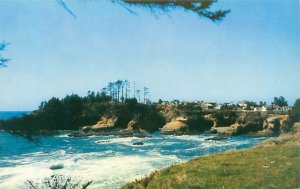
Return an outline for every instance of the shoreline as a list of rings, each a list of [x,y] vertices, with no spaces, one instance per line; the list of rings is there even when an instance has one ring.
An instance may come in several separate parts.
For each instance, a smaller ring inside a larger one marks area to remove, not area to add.
[[[26,161],[34,163],[23,167],[24,172],[20,175],[26,176],[26,173],[36,169],[36,174],[49,172],[49,174],[42,177],[28,177],[28,179],[39,183],[43,179],[50,176],[52,174],[69,173],[72,178],[76,175],[84,175],[89,179],[94,181],[96,185],[93,184],[89,187],[94,188],[100,183],[104,188],[107,183],[109,187],[115,185],[114,183],[120,182],[126,178],[131,178],[113,188],[118,188],[124,184],[135,179],[134,175],[138,174],[142,177],[150,173],[156,169],[169,166],[175,163],[181,162],[185,162],[198,156],[214,153],[227,149],[234,148],[238,145],[241,149],[249,145],[255,145],[262,140],[249,138],[245,140],[243,137],[229,138],[228,142],[225,141],[215,142],[219,144],[217,148],[213,148],[215,141],[207,141],[203,139],[216,135],[182,136],[164,136],[157,133],[150,138],[140,139],[135,137],[131,138],[121,138],[113,136],[107,137],[94,137],[70,138],[65,134],[60,136],[46,137],[41,137],[41,146],[37,146],[22,139],[15,138],[29,146],[37,147],[36,153],[41,150],[46,153],[37,153],[36,158],[26,157]],[[7,170],[12,174],[19,171],[18,168],[8,167]],[[51,165],[64,167],[53,172],[50,168]],[[54,158],[46,161],[49,154],[54,155],[59,158]],[[137,142],[144,142],[144,145],[133,145]],[[119,171],[113,171],[112,168],[116,168],[117,165]],[[44,149],[44,144],[52,149]],[[46,162],[37,166],[36,162]],[[60,150],[56,153],[56,145]],[[7,134],[8,138],[15,137]],[[85,153],[84,148],[90,153]],[[13,147],[14,144],[7,143]],[[106,181],[108,182],[105,184],[101,182]],[[55,144],[52,148],[50,144]],[[179,150],[174,151],[174,147]],[[3,144],[3,147],[9,147]],[[81,153],[75,153],[76,150]],[[111,179],[109,183],[107,179]],[[71,143],[72,148],[69,148]],[[19,162],[18,158],[16,163]],[[91,145],[91,148],[87,147]]]
[[[254,174],[255,170],[260,173],[261,167],[254,168],[251,173],[247,173],[248,170],[244,166],[253,167],[257,166],[256,160],[259,162],[260,153],[264,153],[261,159],[278,158],[280,162],[280,155],[284,157],[295,151],[288,160],[288,164],[287,169],[293,169],[290,174],[294,175],[288,180],[294,180],[289,183],[283,183],[283,185],[275,185],[271,183],[272,188],[280,188],[287,187],[291,184],[293,188],[300,187],[300,171],[298,171],[300,167],[300,131],[292,134],[283,134],[275,138],[272,137],[252,147],[238,150],[228,150],[218,153],[205,156],[200,156],[186,162],[174,165],[154,171],[149,175],[140,179],[128,183],[121,187],[122,189],[162,188],[160,187],[169,188],[191,188],[196,187],[203,188],[245,188],[244,182],[231,185],[233,180],[237,181],[240,176],[238,174],[240,171],[247,172],[242,174]],[[209,175],[215,179],[222,180],[223,184],[213,183],[208,178],[210,177],[204,177],[204,182],[191,182],[187,175],[192,174],[190,177],[203,177],[202,173],[198,171],[198,174],[193,175],[193,172],[203,168],[204,165],[208,169],[214,169],[210,167],[218,167],[219,171],[230,169],[234,167],[234,171],[227,181],[224,181],[228,175],[225,174],[220,176],[216,170],[213,174]],[[259,165],[266,169],[270,167],[268,166],[275,164],[275,160],[268,163],[271,165]],[[263,183],[260,188],[269,188],[270,185]],[[275,173],[267,172],[274,178],[279,177]],[[279,173],[283,165],[279,165],[275,168]],[[243,166],[239,164],[239,162],[244,161],[246,158],[249,162],[245,161]],[[294,157],[294,168],[289,161],[291,161]],[[273,151],[279,151],[275,156]],[[230,158],[230,156],[235,156],[236,158]],[[271,182],[268,178],[266,182]],[[251,186],[259,187],[255,184]],[[289,147],[293,150],[288,151]],[[254,179],[250,182],[255,182],[255,178]],[[197,169],[194,169],[196,164]],[[219,162],[217,164],[213,161]],[[255,156],[252,156],[254,152]],[[270,156],[274,155],[274,158]],[[209,164],[215,164],[213,166]],[[227,185],[227,187],[223,185]]]

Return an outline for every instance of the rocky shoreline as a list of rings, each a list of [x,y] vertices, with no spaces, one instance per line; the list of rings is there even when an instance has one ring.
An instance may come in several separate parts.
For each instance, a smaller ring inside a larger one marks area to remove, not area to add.
[[[214,134],[223,135],[276,136],[289,131],[295,122],[299,121],[299,107],[300,101],[288,112],[260,111],[243,111],[230,109],[208,110],[204,110],[196,104],[191,103],[187,104],[170,105],[154,104],[149,105],[137,103],[135,100],[124,103],[98,104],[97,108],[101,108],[101,111],[97,110],[89,111],[77,112],[77,114],[71,115],[68,109],[51,108],[45,107],[21,118],[13,118],[9,120],[0,121],[0,129],[1,129],[30,138],[39,135],[52,135],[59,131],[72,131],[69,137],[76,137],[98,135],[112,135],[124,137],[136,136],[141,137],[147,137],[148,133],[157,132],[169,135],[187,135],[200,134],[206,132]],[[67,113],[53,115],[53,112],[62,112]],[[65,103],[54,99],[51,101]],[[92,108],[92,105],[87,106]]]
[[[235,121],[227,125],[222,125],[218,119],[221,119],[212,114],[206,114],[204,117],[207,122],[211,122],[211,126],[205,131],[199,131],[191,129],[190,121],[193,117],[193,115],[188,116],[182,115],[177,116],[164,114],[165,118],[168,122],[158,130],[161,134],[174,135],[191,135],[206,132],[214,134],[229,136],[234,135],[244,135],[257,137],[266,136],[277,136],[281,133],[283,133],[291,128],[289,121],[289,115],[269,114],[265,112],[243,112],[236,115],[234,119],[230,118],[225,114],[224,119],[231,119]],[[119,118],[111,115],[101,117],[99,121],[96,124],[82,127],[79,131],[68,135],[72,137],[113,135],[123,137],[130,137],[134,136],[143,138],[148,136],[149,131],[144,130],[140,128],[139,123],[136,119],[129,121],[126,128],[119,128],[115,126]]]
[[[146,177],[130,182],[120,188],[124,189],[163,188],[245,188],[246,185],[250,188],[274,188],[299,188],[299,146],[300,142],[299,138],[300,122],[296,122],[289,133],[283,134],[276,138],[272,138],[265,141],[254,147],[242,150],[230,150],[212,155],[196,158],[188,162],[175,165],[155,171]]]

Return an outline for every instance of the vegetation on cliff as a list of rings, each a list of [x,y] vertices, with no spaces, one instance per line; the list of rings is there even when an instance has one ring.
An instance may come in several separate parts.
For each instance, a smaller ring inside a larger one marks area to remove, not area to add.
[[[149,103],[147,96],[149,92],[145,86],[143,92],[143,103],[140,103],[141,99],[141,90],[135,90],[133,98],[129,96],[130,82],[118,80],[119,81],[109,83],[108,86],[103,88],[101,93],[88,92],[87,96],[81,97],[75,94],[69,95],[61,99],[54,97],[47,101],[43,101],[37,110],[30,114],[23,117],[0,121],[0,129],[27,136],[31,136],[37,134],[50,133],[47,131],[66,130],[81,130],[85,132],[93,131],[87,134],[94,134],[99,131],[103,132],[123,130],[123,134],[128,134],[143,131],[153,132],[159,130],[163,133],[172,133],[191,134],[211,130],[216,133],[223,134],[237,135],[260,132],[261,135],[269,135],[279,134],[281,131],[288,132],[294,123],[300,120],[299,115],[300,100],[298,99],[289,113],[289,117],[258,111],[238,111],[224,108],[217,110],[203,110],[201,106],[197,103],[189,102],[173,104]],[[285,101],[283,97],[276,100],[278,101]]]
[[[168,121],[163,113],[165,108],[156,104],[148,104],[146,96],[149,90],[144,86],[144,103],[139,103],[140,99],[140,91],[135,94],[138,98],[130,98],[128,93],[129,89],[128,82],[119,80],[115,82],[110,82],[107,87],[103,88],[101,93],[89,92],[87,96],[81,97],[76,94],[68,95],[64,98],[60,99],[54,97],[47,101],[43,101],[37,110],[30,114],[22,117],[5,120],[0,120],[0,129],[1,129],[24,135],[28,137],[37,134],[50,133],[47,131],[66,130],[78,130],[86,126],[91,126],[101,122],[105,124],[98,127],[91,127],[95,131],[104,128],[106,132],[110,129],[127,129],[128,126],[133,130],[143,130],[151,132],[157,131],[165,125]],[[212,121],[205,119],[200,107],[189,103],[172,109],[176,115],[183,115],[187,117],[188,128],[190,132],[198,132],[208,130],[212,127]],[[112,118],[114,121],[110,126],[106,125],[107,121],[102,121]],[[132,126],[134,122],[134,129]]]
[[[215,118],[216,126],[217,127],[224,127],[229,126],[233,124],[237,121],[238,115],[235,111],[223,110],[222,110],[215,112],[216,113],[212,116]]]
[[[106,101],[107,96],[101,96],[93,102],[88,101],[89,97],[81,98],[76,95],[71,95],[61,100],[57,98],[53,98],[46,102],[36,111],[29,115],[23,117],[6,120],[0,122],[0,128],[6,130],[22,133],[33,134],[40,131],[70,130],[77,130],[86,125],[93,125],[103,116],[107,115],[117,117],[116,128],[126,128],[129,122],[134,119],[138,119],[140,128],[149,131],[154,131],[161,127],[165,124],[164,119],[159,112],[154,106],[136,103],[136,99],[128,99],[124,104],[117,104]]]
[[[280,120],[276,117],[271,117],[266,119],[266,123],[274,127],[281,122],[287,121],[288,127],[277,139],[270,139],[255,147],[249,149],[237,151],[235,150],[230,150],[226,152],[210,156],[202,157],[197,158],[186,163],[176,165],[154,172],[149,176],[124,185],[121,189],[166,188],[238,188],[300,188],[300,173],[299,169],[300,165],[300,118],[300,99],[298,99],[289,114],[289,119]],[[241,123],[256,122],[260,123],[265,116],[257,113],[253,115],[249,114],[241,118],[236,121]]]
[[[300,99],[297,99],[292,109],[289,113],[289,114],[291,121],[295,122],[299,122],[300,120]]]
[[[110,84],[110,88],[100,93],[89,92],[87,96],[81,97],[75,94],[69,95],[61,99],[54,97],[47,101],[43,101],[37,110],[30,114],[23,117],[0,121],[0,129],[10,131],[16,133],[21,133],[30,136],[44,131],[67,130],[77,130],[86,125],[92,125],[98,122],[102,116],[110,116],[117,117],[116,128],[126,128],[128,123],[133,119],[138,120],[139,127],[148,131],[154,131],[161,127],[165,124],[164,119],[157,108],[153,105],[149,105],[138,103],[136,98],[129,98],[126,91],[123,96],[123,90],[122,85]],[[119,84],[123,82],[115,82]]]
[[[212,120],[207,119],[204,117],[205,115],[201,108],[196,105],[197,104],[191,103],[186,103],[188,104],[178,106],[177,109],[180,113],[180,116],[183,116],[187,118],[186,125],[187,123],[189,132],[202,132],[210,129],[213,125],[213,124]]]

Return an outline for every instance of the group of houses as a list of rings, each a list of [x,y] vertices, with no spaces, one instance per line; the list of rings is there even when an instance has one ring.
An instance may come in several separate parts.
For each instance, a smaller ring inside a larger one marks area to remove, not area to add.
[[[206,111],[213,110],[226,110],[245,111],[255,111],[264,112],[271,111],[280,112],[284,112],[289,110],[292,108],[289,106],[285,106],[281,107],[277,105],[273,104],[267,105],[266,103],[263,105],[258,105],[255,103],[247,101],[241,101],[236,104],[232,102],[220,103],[218,103],[210,101],[185,101],[174,100],[170,101],[162,101],[158,104],[165,105],[175,106],[180,104],[185,105],[191,103],[197,106],[201,107],[202,110],[208,110]]]

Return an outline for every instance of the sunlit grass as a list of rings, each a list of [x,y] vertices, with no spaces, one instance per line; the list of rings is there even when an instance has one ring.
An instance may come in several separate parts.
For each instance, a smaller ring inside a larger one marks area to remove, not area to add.
[[[153,173],[147,177],[128,184],[122,187],[123,189],[136,188],[173,188],[177,189],[188,188],[203,188],[207,189],[228,188],[232,189],[249,188],[300,188],[300,140],[299,135],[294,135],[292,136],[285,136],[278,139],[271,139],[256,147],[250,149],[238,151],[232,150],[211,156],[197,158],[186,163],[172,166],[170,167]]]

